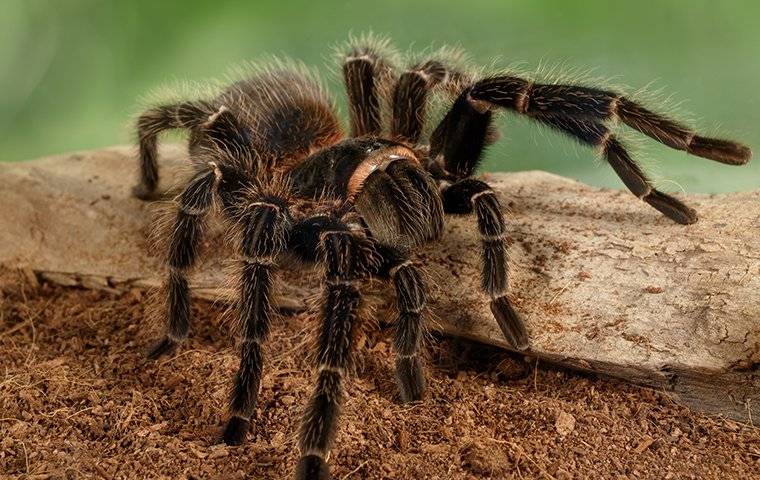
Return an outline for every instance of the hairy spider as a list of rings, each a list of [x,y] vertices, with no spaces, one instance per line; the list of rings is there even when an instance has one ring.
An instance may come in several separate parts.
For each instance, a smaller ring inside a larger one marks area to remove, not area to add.
[[[295,473],[297,478],[329,478],[327,460],[336,428],[344,375],[349,368],[362,305],[359,284],[370,276],[387,280],[395,287],[397,312],[394,341],[396,374],[402,402],[420,400],[426,387],[420,353],[426,290],[420,267],[410,259],[415,247],[440,238],[445,214],[475,214],[482,243],[482,291],[491,298],[491,310],[506,339],[517,351],[529,348],[527,330],[508,300],[507,256],[504,239],[507,231],[497,196],[486,182],[472,178],[485,148],[494,139],[493,114],[500,109],[516,111],[598,149],[633,194],[679,224],[696,222],[696,212],[674,197],[657,190],[608,126],[617,120],[670,147],[735,166],[748,162],[750,149],[734,142],[700,136],[689,128],[656,113],[617,92],[582,86],[539,83],[504,72],[479,78],[440,55],[431,55],[398,74],[388,56],[387,42],[368,37],[352,41],[341,61],[350,112],[351,137],[345,137],[333,105],[316,77],[302,66],[283,62],[253,71],[212,98],[157,106],[144,112],[138,121],[141,178],[133,193],[143,199],[154,197],[158,183],[157,135],[168,128],[189,130],[189,149],[194,175],[175,199],[176,212],[168,243],[166,291],[166,334],[148,354],[152,359],[171,351],[187,337],[190,322],[188,272],[195,263],[206,217],[219,205],[222,217],[236,233],[234,244],[239,258],[237,316],[240,340],[240,364],[231,391],[230,415],[222,436],[227,445],[243,443],[255,410],[262,372],[262,344],[266,341],[273,316],[273,280],[278,267],[287,258],[322,267],[323,284],[316,358],[316,386],[301,423],[299,444],[301,457]],[[430,94],[437,91],[450,97],[450,107],[430,135],[423,135]]]

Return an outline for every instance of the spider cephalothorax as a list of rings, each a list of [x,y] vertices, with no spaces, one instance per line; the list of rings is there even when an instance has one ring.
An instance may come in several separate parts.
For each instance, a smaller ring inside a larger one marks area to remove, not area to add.
[[[669,146],[730,165],[746,164],[752,153],[742,144],[699,136],[687,127],[651,111],[619,93],[582,86],[537,83],[505,72],[477,78],[438,55],[418,62],[399,75],[386,55],[386,43],[369,38],[352,42],[341,63],[350,109],[351,136],[345,139],[333,105],[313,74],[285,63],[254,71],[213,98],[161,105],[145,111],[138,120],[141,178],[134,194],[149,199],[157,188],[156,138],[161,131],[176,128],[190,130],[189,151],[195,174],[176,198],[176,214],[168,243],[166,293],[166,335],[150,352],[152,358],[173,350],[187,335],[190,323],[187,272],[195,263],[205,219],[215,206],[236,233],[234,244],[239,259],[237,316],[240,336],[240,367],[233,384],[229,420],[222,436],[228,445],[243,442],[255,409],[262,371],[262,345],[268,335],[272,314],[273,277],[285,256],[322,267],[323,287],[316,357],[317,384],[303,419],[299,444],[302,456],[295,474],[299,478],[328,478],[326,461],[336,426],[344,375],[349,367],[362,299],[359,286],[369,276],[391,281],[396,291],[395,349],[397,378],[402,401],[420,400],[425,387],[420,352],[426,294],[421,268],[411,260],[414,247],[441,237],[445,214],[476,214],[482,247],[482,289],[491,299],[491,311],[509,343],[518,350],[529,348],[527,330],[509,302],[505,238],[507,230],[497,195],[486,183],[472,177],[487,144],[495,139],[492,116],[500,109],[516,111],[598,149],[633,194],[678,223],[695,223],[697,213],[672,196],[657,191],[606,123],[617,120]],[[434,91],[451,97],[448,110],[429,135],[424,135],[429,97]]]

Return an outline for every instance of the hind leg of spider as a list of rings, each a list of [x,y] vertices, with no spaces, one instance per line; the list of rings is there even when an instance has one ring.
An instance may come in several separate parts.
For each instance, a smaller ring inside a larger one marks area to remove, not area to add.
[[[177,198],[177,208],[174,223],[169,235],[169,248],[166,260],[169,271],[165,285],[166,311],[166,334],[148,353],[149,358],[155,359],[174,350],[180,342],[186,338],[190,323],[190,311],[189,304],[190,294],[187,278],[187,272],[195,263],[204,226],[204,221],[212,207],[216,196],[220,199],[222,206],[229,210],[228,200],[234,197],[234,192],[240,191],[250,184],[246,173],[225,163],[221,157],[210,159],[195,158],[197,172]],[[226,130],[237,125],[227,111],[220,111],[205,119],[204,128],[208,129],[210,138],[215,141],[225,138],[229,140],[234,139],[234,135]]]
[[[153,360],[172,351],[187,337],[190,321],[190,312],[189,303],[190,293],[187,280],[187,272],[195,262],[202,233],[204,218],[211,209],[220,174],[219,170],[212,164],[200,168],[179,196],[175,220],[171,231],[167,261],[169,271],[165,284],[166,305],[165,303],[166,332],[163,338],[151,348],[147,356]]]
[[[223,433],[223,441],[229,445],[239,445],[245,440],[255,408],[260,387],[263,362],[261,347],[268,337],[273,310],[272,299],[272,286],[276,265],[276,257],[286,244],[291,219],[287,201],[275,192],[260,191],[246,199],[246,205],[236,212],[235,222],[240,230],[240,264],[237,318],[239,333],[240,365],[234,379],[230,400],[230,416]]]
[[[505,223],[497,195],[485,182],[470,178],[454,183],[442,192],[444,211],[451,214],[466,214],[475,212],[482,245],[482,260],[481,287],[491,298],[490,307],[495,318],[506,339],[514,349],[519,351],[526,350],[529,346],[528,334],[524,323],[512,306],[507,296],[508,282],[508,267],[505,241],[506,235]]]
[[[300,480],[329,479],[329,470],[326,461],[333,442],[343,395],[342,381],[349,368],[361,301],[358,283],[366,273],[372,252],[367,240],[352,232],[343,222],[332,217],[321,216],[303,220],[294,226],[291,242],[295,254],[305,259],[312,259],[315,251],[320,251],[319,259],[324,265],[324,286],[320,311],[321,323],[317,345],[316,385],[303,417],[300,430],[299,445],[301,456],[296,471],[295,478]]]
[[[195,128],[205,122],[214,111],[213,107],[204,102],[183,102],[175,104],[163,105],[151,108],[142,113],[137,120],[137,131],[139,143],[139,180],[132,190],[134,196],[141,199],[147,200],[156,198],[156,191],[159,179],[157,156],[157,143],[158,135],[163,131],[171,129],[190,129]]]
[[[392,282],[396,293],[396,306],[397,314],[393,344],[396,354],[395,368],[397,381],[402,402],[418,401],[422,398],[426,385],[420,349],[425,326],[423,315],[427,294],[427,289],[419,269],[405,254],[394,248],[378,245],[377,250],[382,259],[376,275]]]

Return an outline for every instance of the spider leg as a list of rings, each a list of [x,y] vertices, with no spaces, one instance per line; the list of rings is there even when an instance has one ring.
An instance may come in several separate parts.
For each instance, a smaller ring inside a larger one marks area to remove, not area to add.
[[[189,328],[189,300],[190,294],[187,279],[187,272],[195,264],[204,227],[204,221],[212,208],[216,197],[220,200],[223,207],[230,212],[239,191],[251,186],[248,174],[236,167],[225,162],[220,150],[214,149],[211,155],[195,154],[192,159],[196,169],[195,174],[175,200],[177,207],[172,229],[169,234],[168,252],[166,262],[169,270],[165,286],[166,294],[166,332],[164,338],[151,348],[147,357],[154,359],[172,351],[186,338]],[[205,124],[213,141],[219,141],[225,125],[230,125],[225,111],[207,117]]]
[[[383,77],[389,74],[391,68],[381,55],[384,45],[380,42],[368,40],[367,41],[354,46],[345,57],[342,70],[350,111],[350,120],[352,136],[356,137],[368,135],[377,135],[381,134],[380,99],[378,90]]]
[[[667,146],[705,158],[732,165],[743,165],[751,158],[751,150],[744,145],[731,141],[700,136],[691,129],[671,119],[656,113],[618,93],[595,88],[569,85],[540,84],[514,76],[496,76],[481,80],[474,84],[467,94],[473,100],[486,102],[530,116],[551,116],[581,120],[602,121],[619,119],[627,125]]]
[[[247,205],[236,214],[240,233],[240,259],[239,298],[237,312],[240,341],[240,365],[234,379],[230,402],[230,416],[223,434],[224,443],[237,446],[243,442],[250,425],[250,419],[254,412],[260,387],[263,361],[261,347],[268,337],[273,309],[271,302],[273,281],[276,268],[276,257],[284,248],[292,221],[287,202],[275,189],[271,192],[263,190],[247,198]]]
[[[482,154],[486,146],[493,115],[488,106],[483,102],[477,102],[469,99],[466,90],[454,101],[452,106],[432,133],[430,139],[430,155],[431,163],[428,168],[438,177],[452,177],[456,179],[466,178],[472,175],[481,160]]]
[[[392,139],[409,144],[414,144],[418,142],[423,131],[427,98],[429,91],[438,84],[446,81],[449,73],[441,61],[431,59],[417,64],[407,71],[401,74],[396,83],[392,93],[392,111],[390,131]]]
[[[696,222],[698,218],[696,211],[686,205],[676,198],[655,189],[652,184],[638,164],[633,160],[619,139],[614,136],[607,127],[599,123],[559,117],[541,117],[541,121],[560,131],[569,135],[582,144],[598,148],[607,161],[630,191],[635,195],[674,221],[681,224],[691,224]]]
[[[505,242],[506,232],[505,222],[496,193],[484,182],[472,178],[461,180],[445,188],[442,193],[444,209],[445,213],[460,214],[476,213],[478,228],[481,237],[482,253],[481,287],[491,298],[490,308],[505,337],[516,350],[526,350],[529,346],[528,335],[524,324],[513,308],[507,297],[508,281],[508,272],[507,255]]]
[[[169,270],[165,285],[166,293],[166,332],[164,338],[152,347],[148,354],[148,358],[155,359],[174,350],[178,344],[186,338],[189,328],[189,300],[190,294],[186,274],[195,262],[201,237],[203,232],[203,221],[212,206],[216,189],[222,174],[213,163],[200,168],[177,199],[178,206],[173,228],[171,232],[167,262]]]
[[[133,189],[133,195],[145,200],[154,198],[159,179],[157,159],[157,137],[163,131],[171,129],[193,129],[205,122],[215,109],[204,102],[182,102],[176,104],[164,105],[151,108],[142,113],[137,120],[137,130],[139,141],[139,161],[140,175],[139,182]]]
[[[621,143],[602,122],[618,116],[626,123],[672,147],[730,164],[744,164],[752,154],[748,148],[737,143],[701,137],[670,120],[655,114],[620,96],[594,89],[549,85],[539,85],[514,77],[495,77],[479,81],[461,94],[431,136],[430,170],[439,177],[459,179],[470,176],[478,165],[484,149],[492,116],[491,108],[495,105],[516,110],[573,137],[583,144],[597,147],[632,193],[674,221],[683,224],[695,223],[697,219],[696,212],[675,198],[655,189],[642,170],[631,157]]]
[[[394,248],[380,245],[379,252],[383,260],[378,271],[378,275],[393,282],[396,295],[396,307],[398,314],[395,324],[395,331],[393,344],[396,352],[396,375],[402,402],[408,402],[420,400],[425,390],[425,379],[420,354],[421,341],[425,326],[422,314],[425,306],[427,294],[427,288],[418,267],[402,252]]]
[[[510,304],[506,295],[508,271],[506,249],[504,243],[505,227],[497,196],[486,183],[469,178],[477,168],[491,128],[492,113],[488,107],[481,102],[472,101],[464,91],[457,99],[431,135],[431,141],[429,170],[437,177],[453,179],[456,183],[445,188],[442,193],[444,213],[465,214],[476,212],[483,247],[481,283],[483,289],[491,298],[491,310],[505,337],[516,349],[521,350],[529,347],[525,326]]]
[[[368,240],[354,233],[342,222],[332,217],[319,216],[303,220],[294,226],[291,242],[294,252],[301,257],[312,257],[317,244],[324,270],[324,286],[320,316],[322,322],[317,344],[316,386],[307,407],[301,423],[299,442],[301,457],[296,470],[296,479],[329,479],[329,471],[326,462],[335,434],[343,393],[341,384],[344,376],[349,368],[361,301],[361,295],[357,284],[366,273],[373,254]]]

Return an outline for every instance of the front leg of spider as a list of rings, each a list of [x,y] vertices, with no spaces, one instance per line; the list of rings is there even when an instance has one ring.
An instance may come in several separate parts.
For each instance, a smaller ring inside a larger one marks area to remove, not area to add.
[[[528,333],[524,323],[511,304],[507,296],[508,282],[508,261],[506,249],[506,226],[497,195],[485,182],[470,178],[479,163],[491,129],[492,116],[489,106],[483,102],[473,101],[465,92],[456,101],[432,134],[430,150],[431,170],[450,180],[453,184],[446,182],[442,192],[444,212],[451,214],[476,214],[482,249],[481,287],[491,298],[490,309],[506,339],[514,349],[522,351],[529,347]]]
[[[672,148],[729,165],[742,165],[748,162],[752,154],[751,150],[744,145],[728,140],[705,137],[688,127],[655,112],[617,92],[575,85],[542,84],[511,75],[500,75],[482,79],[476,82],[461,95],[457,102],[463,105],[468,104],[484,109],[499,107],[515,111],[566,134],[584,145],[596,147],[633,194],[674,221],[681,224],[691,224],[697,221],[697,213],[678,199],[656,189],[637,162],[632,158],[620,140],[603,123],[617,120],[651,138]]]
[[[387,279],[392,283],[395,291],[397,316],[394,323],[395,327],[393,346],[396,353],[395,370],[401,401],[406,403],[421,400],[426,387],[421,354],[421,341],[425,328],[423,313],[427,298],[427,288],[419,268],[401,251],[395,248],[379,245],[378,250],[382,259],[375,274],[379,277]]]
[[[230,417],[223,433],[223,441],[230,446],[243,443],[255,410],[261,381],[263,361],[262,346],[268,337],[273,313],[272,292],[277,256],[285,247],[292,220],[286,199],[274,192],[270,193],[263,191],[252,195],[249,202],[236,213],[236,223],[240,230],[240,258],[239,297],[237,311],[240,357],[240,365],[234,379],[230,400]]]
[[[329,469],[326,462],[333,442],[343,396],[342,382],[350,365],[355,333],[362,300],[358,284],[367,271],[371,250],[365,240],[349,230],[347,226],[338,220],[325,217],[304,220],[294,228],[294,242],[303,256],[307,256],[317,241],[324,270],[324,282],[320,311],[321,323],[319,330],[316,357],[316,385],[305,411],[300,428],[299,445],[301,456],[294,477],[299,480],[329,479]]]
[[[471,178],[462,180],[446,188],[443,192],[444,212],[452,214],[464,214],[475,213],[482,246],[482,259],[481,286],[491,299],[490,308],[503,334],[513,348],[520,351],[526,350],[529,346],[528,333],[524,323],[512,306],[507,296],[508,282],[508,268],[506,246],[506,228],[497,195],[485,182]]]

